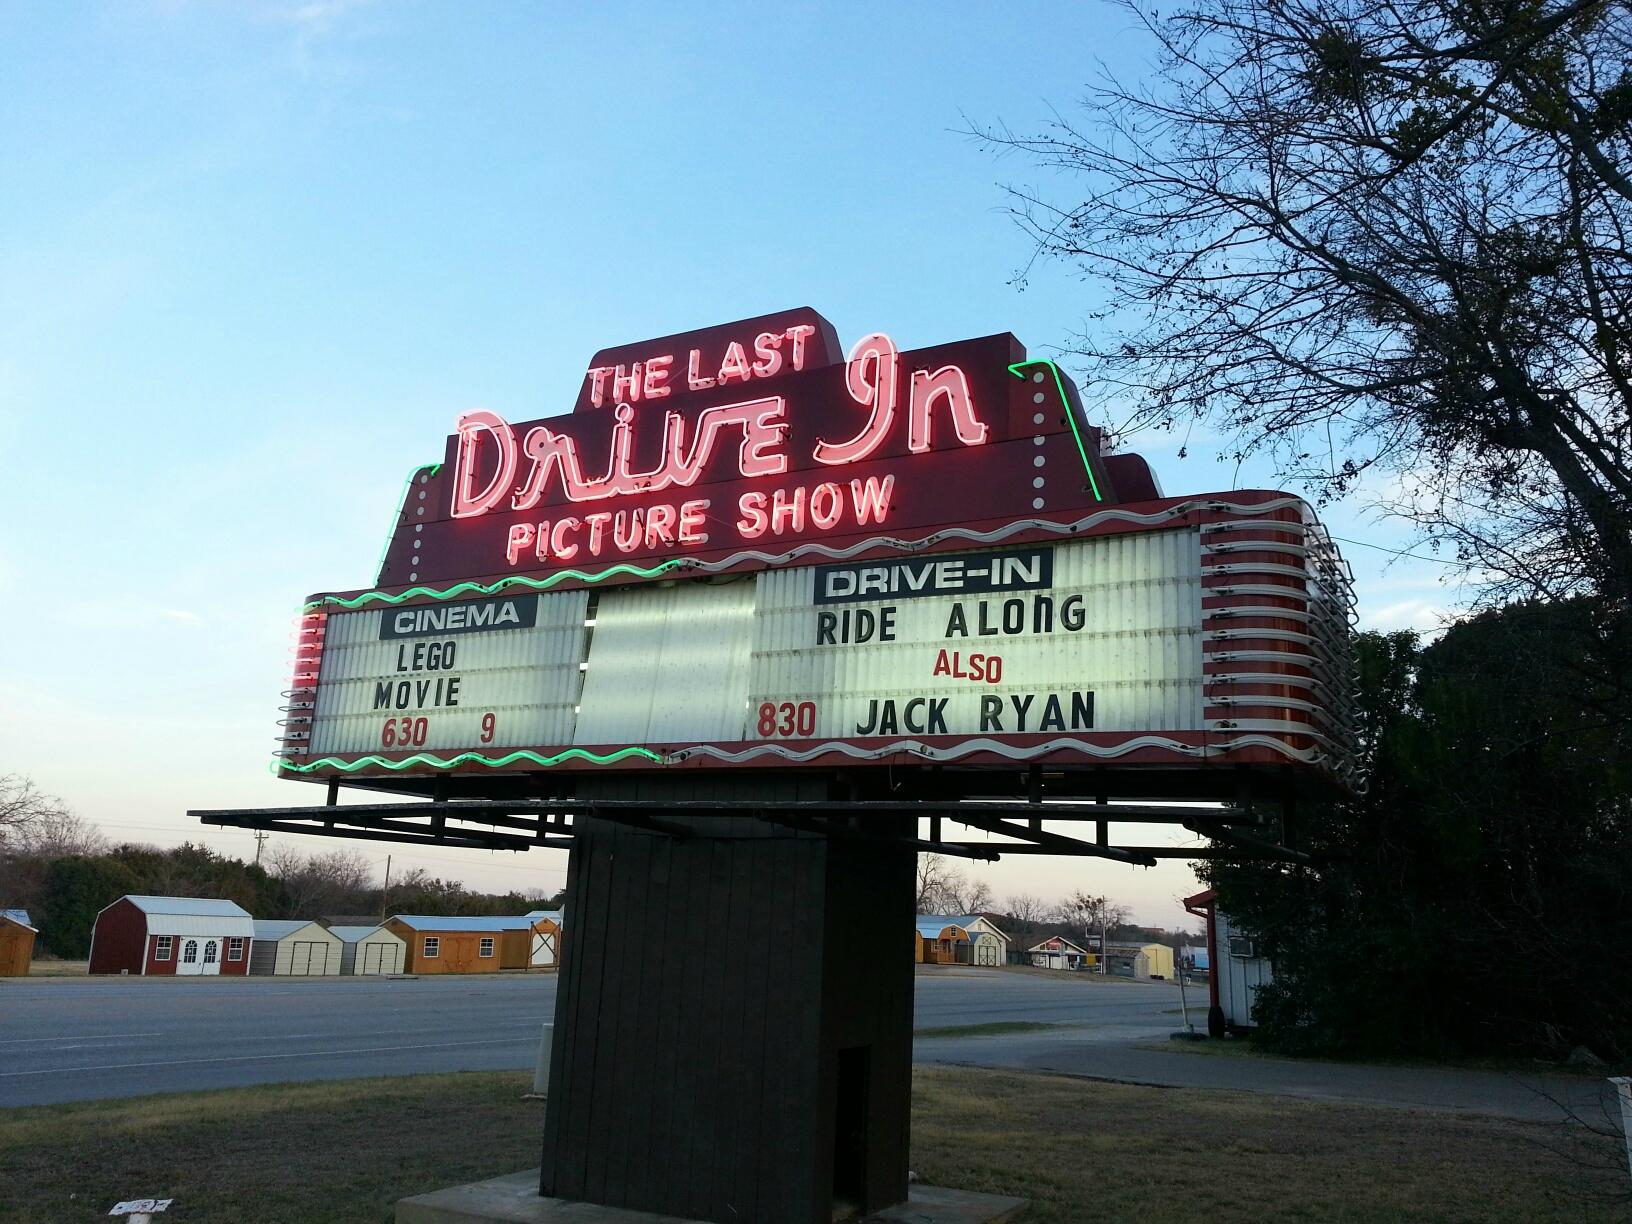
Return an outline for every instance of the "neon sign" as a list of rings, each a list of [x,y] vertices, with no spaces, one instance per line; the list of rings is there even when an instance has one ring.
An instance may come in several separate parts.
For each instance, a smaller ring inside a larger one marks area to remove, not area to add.
[[[1005,334],[917,349],[903,348],[881,331],[864,335],[845,352],[832,325],[808,307],[601,351],[589,362],[571,413],[515,422],[488,407],[460,413],[440,464],[415,469],[381,568],[380,585],[401,587],[543,575],[571,566],[648,568],[675,559],[709,560],[757,548],[822,542],[837,548],[882,532],[901,538],[925,537],[948,525],[991,526],[1041,513],[1068,515],[1113,498],[1113,485],[1097,432],[1081,417],[1074,390],[1048,362],[1029,362],[1017,339]]]
[[[576,506],[697,485],[706,472],[719,479],[717,456],[730,449],[721,438],[737,439],[733,465],[724,476],[752,480],[789,472],[787,401],[780,395],[707,406],[691,422],[679,412],[664,412],[659,459],[648,469],[635,463],[636,414],[630,402],[616,405],[604,470],[587,477],[579,440],[544,423],[530,428],[518,444],[517,431],[496,414],[481,409],[458,419],[450,512],[454,519],[480,518],[507,502],[511,510],[530,510],[557,497]],[[507,529],[505,555],[508,565],[566,563],[586,552],[591,557],[707,545],[713,499],[695,499],[512,523]],[[745,539],[832,530],[847,521],[858,526],[886,524],[895,482],[892,474],[848,480],[825,480],[767,492],[755,489],[738,494],[729,512],[735,515],[735,530]],[[896,427],[900,356],[892,339],[876,332],[857,343],[846,365],[845,386],[856,407],[868,413],[858,433],[840,444],[818,439],[810,458],[833,467],[863,462],[881,448]],[[991,433],[978,414],[964,370],[949,364],[936,370],[912,370],[909,384],[906,449],[915,455],[931,449],[933,414],[944,411],[959,446],[983,446]],[[608,382],[613,394],[641,395],[640,361],[624,366],[591,368],[591,404],[600,405]],[[813,329],[794,325],[774,340],[788,339],[795,371],[803,367],[802,338]],[[734,358],[742,346],[733,340],[721,371],[742,369],[741,381],[753,376],[751,366]],[[489,449],[492,472],[484,481],[479,472]]]

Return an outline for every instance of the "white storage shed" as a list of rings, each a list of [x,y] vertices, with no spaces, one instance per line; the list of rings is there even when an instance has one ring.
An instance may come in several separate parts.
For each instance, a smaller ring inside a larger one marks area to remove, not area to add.
[[[971,964],[978,966],[998,967],[1006,965],[1010,938],[985,915],[973,914],[952,919],[968,932],[971,940]]]
[[[329,931],[343,942],[339,972],[345,975],[394,975],[403,974],[406,946],[400,935],[382,925],[330,926]]]
[[[249,969],[252,975],[328,976],[340,974],[343,940],[315,921],[293,920],[256,920]]]

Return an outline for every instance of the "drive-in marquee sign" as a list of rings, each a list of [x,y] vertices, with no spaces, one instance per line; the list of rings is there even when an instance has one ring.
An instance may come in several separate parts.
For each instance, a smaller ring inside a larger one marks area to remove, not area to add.
[[[800,310],[605,351],[592,360],[573,413],[516,424],[489,410],[460,415],[442,460],[411,476],[375,589],[314,595],[304,613],[278,768],[305,778],[439,772],[891,764],[913,762],[1182,765],[1291,763],[1340,777],[1346,769],[1350,605],[1346,570],[1306,505],[1290,495],[1258,491],[1163,499],[1140,458],[1107,453],[1064,374],[1004,335],[909,351],[874,333],[841,355],[833,328],[814,311]]]

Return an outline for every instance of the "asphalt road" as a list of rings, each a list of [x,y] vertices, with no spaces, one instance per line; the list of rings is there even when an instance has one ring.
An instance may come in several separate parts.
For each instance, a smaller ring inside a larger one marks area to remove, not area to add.
[[[278,1082],[426,1072],[532,1068],[541,1025],[554,1013],[555,975],[493,975],[407,979],[222,978],[9,980],[0,985],[0,1107]],[[1162,984],[1084,983],[1018,973],[968,970],[918,976],[916,1027],[924,1028],[1016,1021],[1097,1026],[1124,1034],[1164,1034],[1175,1020],[1161,1011],[1176,1004],[1176,988]]]
[[[531,1069],[541,1026],[552,1015],[556,986],[553,974],[406,979],[225,978],[0,980],[0,1108],[292,1081],[454,1071]],[[1180,1087],[1220,1088],[1545,1120],[1561,1118],[1560,1101],[1596,1118],[1603,1098],[1599,1079],[1413,1067],[1377,1067],[1190,1053],[1166,1038],[1180,1025],[1178,988],[1167,983],[1093,982],[1074,975],[961,969],[920,971],[916,980],[915,1028],[925,1030],[1019,1021],[1053,1025],[1049,1030],[984,1036],[961,1034],[915,1039],[916,1062],[1003,1067]],[[1190,1003],[1204,1002],[1204,991],[1194,991]]]

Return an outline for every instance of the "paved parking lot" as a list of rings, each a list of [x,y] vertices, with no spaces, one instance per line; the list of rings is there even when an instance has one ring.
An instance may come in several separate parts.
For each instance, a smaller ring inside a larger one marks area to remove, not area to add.
[[[468,1070],[531,1069],[541,1026],[553,1013],[556,977],[507,974],[410,980],[254,978],[0,980],[0,1107],[294,1081]],[[914,1023],[921,1031],[1018,1022],[1053,1026],[1036,1031],[917,1037],[913,1054],[919,1063],[1004,1067],[1178,1087],[1226,1088],[1316,1099],[1360,1101],[1556,1122],[1563,1101],[1585,1116],[1600,1116],[1600,1079],[1426,1067],[1351,1065],[1187,1052],[1167,1037],[1181,1026],[1178,989],[1167,983],[1098,982],[1075,975],[969,969],[919,969]],[[1205,1002],[1204,989],[1190,993],[1192,1007]]]
[[[0,1105],[21,1105],[288,1081],[406,1073],[531,1068],[541,1025],[553,1015],[556,976],[506,974],[409,980],[330,978],[69,979],[7,982],[0,986]],[[1176,989],[1163,984],[1065,982],[1022,972],[957,970],[918,975],[917,1026],[942,1027],[1013,1021],[1093,1026],[1125,1036],[1165,1032],[1177,1018],[1161,1014],[1176,1003]]]

